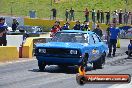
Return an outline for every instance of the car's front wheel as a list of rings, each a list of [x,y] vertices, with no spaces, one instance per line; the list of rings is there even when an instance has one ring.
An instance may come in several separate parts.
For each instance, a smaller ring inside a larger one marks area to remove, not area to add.
[[[42,62],[39,62],[38,65],[40,71],[44,71],[46,64]]]

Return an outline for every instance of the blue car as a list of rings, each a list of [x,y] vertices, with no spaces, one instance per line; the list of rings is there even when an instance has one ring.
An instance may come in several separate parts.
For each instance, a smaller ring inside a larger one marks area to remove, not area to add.
[[[106,44],[102,41],[98,35],[96,35],[96,33],[89,31],[71,30],[62,30],[64,31],[57,32],[53,38],[52,38],[50,42],[43,44],[45,43],[36,44],[35,53],[35,55],[38,61],[39,70],[44,70],[46,65],[57,65],[61,67],[68,66],[73,66],[78,65],[76,66],[81,66],[81,65],[86,67],[87,65],[87,63],[92,63],[94,69],[101,68],[102,68],[102,64],[105,63],[105,59],[108,48]]]

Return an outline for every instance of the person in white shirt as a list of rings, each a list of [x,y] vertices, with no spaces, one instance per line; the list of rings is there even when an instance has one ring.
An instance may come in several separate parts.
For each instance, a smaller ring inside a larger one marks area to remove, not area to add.
[[[113,14],[112,18],[113,16],[113,23],[117,23],[117,21],[118,15],[116,11],[114,11]]]

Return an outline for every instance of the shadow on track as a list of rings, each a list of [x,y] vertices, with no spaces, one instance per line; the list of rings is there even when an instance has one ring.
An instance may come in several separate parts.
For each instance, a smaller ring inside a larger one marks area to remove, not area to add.
[[[44,71],[39,71],[39,69],[35,69],[29,70],[27,71],[36,72],[42,72],[55,73],[63,73],[70,74],[74,74],[78,73],[78,67],[72,66],[65,67],[61,68],[57,66],[47,66]],[[88,67],[87,67],[86,71],[90,71],[94,69],[90,66]]]

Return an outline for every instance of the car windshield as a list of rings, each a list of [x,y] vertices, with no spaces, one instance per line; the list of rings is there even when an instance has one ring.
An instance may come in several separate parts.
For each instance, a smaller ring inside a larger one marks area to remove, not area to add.
[[[75,33],[63,32],[59,32],[52,38],[52,42],[66,42],[79,43],[88,43],[88,37],[86,33]]]

